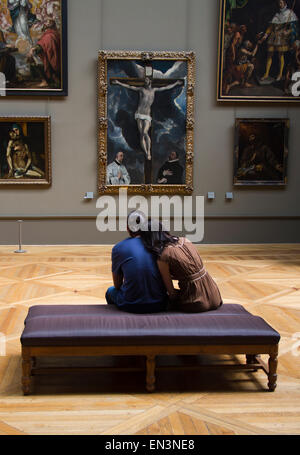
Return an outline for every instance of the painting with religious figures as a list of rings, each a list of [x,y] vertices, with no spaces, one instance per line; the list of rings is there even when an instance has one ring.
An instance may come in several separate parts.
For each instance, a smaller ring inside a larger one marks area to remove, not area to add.
[[[0,84],[1,96],[66,96],[68,89],[67,84],[68,80],[67,73],[67,0],[0,0]]]
[[[0,117],[0,185],[25,185],[49,186],[51,183],[51,148],[50,125],[50,117],[45,116],[39,117]]]
[[[236,119],[235,128],[234,176],[234,186],[279,186],[283,186],[287,184],[287,169],[288,147],[289,123],[289,119]]]
[[[217,101],[292,102],[300,102],[300,96],[300,0],[220,0],[219,48],[218,83]]]
[[[194,106],[195,58],[193,52],[155,52],[151,53],[134,51],[100,51],[98,61],[98,115],[99,119],[98,138],[98,161],[99,165],[98,180],[99,193],[117,193],[120,187],[126,187],[128,192],[144,194],[151,193],[188,194],[193,191],[192,185]]]

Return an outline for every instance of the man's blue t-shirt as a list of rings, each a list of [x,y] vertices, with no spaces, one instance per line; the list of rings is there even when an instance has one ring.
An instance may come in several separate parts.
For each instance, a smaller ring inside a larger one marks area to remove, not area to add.
[[[166,308],[167,300],[167,293],[157,266],[156,259],[150,252],[145,249],[141,239],[137,238],[128,238],[120,242],[112,248],[112,272],[118,274],[123,274],[124,280],[119,293],[118,298],[117,305],[122,308],[130,307],[134,304],[134,311],[142,310],[149,311],[162,311]]]

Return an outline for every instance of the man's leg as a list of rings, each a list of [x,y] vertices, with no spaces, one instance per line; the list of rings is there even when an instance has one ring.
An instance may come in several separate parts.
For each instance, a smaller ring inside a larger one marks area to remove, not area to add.
[[[148,160],[151,160],[151,141],[148,133],[151,125],[151,122],[147,120],[138,119],[137,122],[138,127],[140,135],[140,141],[142,150],[144,151]]]
[[[246,71],[244,85],[246,88],[253,87],[253,85],[247,81],[251,78],[251,77],[253,73],[254,69],[254,65],[251,63],[249,63]]]
[[[283,72],[285,63],[285,59],[284,52],[280,52],[279,55],[279,64],[280,68],[279,73],[276,80],[279,81],[281,80],[283,76]]]
[[[119,292],[114,286],[110,286],[112,287],[109,287],[106,293],[105,297],[108,304],[112,304],[116,305],[117,303],[117,297],[119,293]]]
[[[272,64],[274,52],[269,52],[268,54],[266,68],[264,76],[263,75],[262,80],[268,79],[270,71]]]
[[[150,160],[151,160],[151,140],[149,135],[149,131],[151,126],[151,122],[147,120],[145,120],[144,123],[144,129],[143,134],[146,148],[147,154],[147,159]]]

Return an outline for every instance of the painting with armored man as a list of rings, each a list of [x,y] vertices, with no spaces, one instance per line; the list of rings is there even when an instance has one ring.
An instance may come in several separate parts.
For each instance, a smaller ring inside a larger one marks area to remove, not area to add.
[[[0,87],[2,96],[25,96],[29,95],[52,96],[67,96],[67,90],[67,0],[0,0]]]
[[[188,193],[192,191],[193,122],[194,53],[156,52],[150,54],[132,51],[101,51],[99,55],[98,91],[99,107],[99,192],[117,192],[120,186],[126,186],[130,192],[145,193],[149,192],[172,193]]]
[[[32,185],[33,187],[48,186],[51,184],[51,156],[50,117],[46,116],[38,117],[0,117],[0,185]]]
[[[293,102],[300,102],[300,29],[299,25],[300,13],[300,0],[222,0],[220,14],[219,48],[218,83],[218,101],[256,101]]]

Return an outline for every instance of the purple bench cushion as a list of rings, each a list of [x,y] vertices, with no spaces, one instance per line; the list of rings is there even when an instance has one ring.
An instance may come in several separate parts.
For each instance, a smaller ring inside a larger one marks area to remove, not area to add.
[[[28,314],[25,320],[25,323],[32,318],[50,316],[48,317],[59,316],[98,316],[103,314],[107,315],[107,314],[112,312],[114,314],[119,311],[114,307],[110,305],[37,305],[29,308]],[[219,315],[251,315],[242,305],[234,304],[224,304],[216,310],[211,311],[210,314]]]
[[[277,344],[281,336],[261,318],[253,315],[243,309],[226,304],[218,310],[202,313],[190,314],[174,312],[142,315],[126,313],[111,305],[87,306],[62,306],[39,306],[29,312],[24,330],[21,337],[22,346],[95,346],[118,345],[156,345],[221,344]]]

